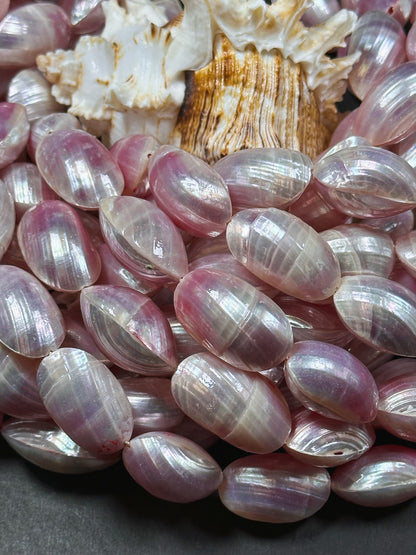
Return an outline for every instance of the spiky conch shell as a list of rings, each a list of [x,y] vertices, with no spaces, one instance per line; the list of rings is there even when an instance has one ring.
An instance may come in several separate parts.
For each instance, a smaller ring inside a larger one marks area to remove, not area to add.
[[[58,101],[69,106],[69,112],[79,117],[87,130],[102,137],[105,143],[112,144],[121,137],[133,133],[146,133],[154,135],[163,143],[171,142],[211,162],[235,150],[264,146],[278,146],[300,150],[312,157],[324,149],[337,120],[336,102],[340,100],[345,90],[345,80],[358,55],[336,58],[327,57],[326,52],[343,45],[345,38],[352,30],[356,21],[356,15],[347,10],[341,10],[319,26],[307,28],[299,21],[309,4],[309,0],[279,0],[268,7],[263,0],[184,0],[184,15],[169,23],[156,5],[148,0],[126,0],[127,8],[120,7],[115,0],[102,2],[107,21],[102,36],[82,36],[73,50],[50,53],[38,57],[38,67],[52,84],[52,92]]]

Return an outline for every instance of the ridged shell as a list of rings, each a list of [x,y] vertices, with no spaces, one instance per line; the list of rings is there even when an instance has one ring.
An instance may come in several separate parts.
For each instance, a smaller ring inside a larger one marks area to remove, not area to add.
[[[232,254],[254,274],[277,289],[300,299],[308,301],[320,301],[333,295],[340,282],[340,271],[339,264],[326,242],[309,226],[295,216],[275,208],[268,209],[250,209],[241,211],[234,216],[227,228],[227,242]]]
[[[38,369],[37,380],[40,395],[49,413],[56,423],[70,436],[72,440],[95,456],[109,455],[120,451],[131,437],[133,426],[132,409],[124,392],[118,381],[106,366],[89,354],[79,349],[62,348],[44,358]]]
[[[279,453],[259,456],[258,455],[245,457],[235,460],[224,469],[224,478],[219,488],[219,493],[222,503],[232,512],[244,518],[257,521],[272,523],[283,523],[296,522],[312,516],[326,503],[330,493],[330,477],[326,469],[319,469],[296,460],[287,454]]]
[[[208,353],[200,353],[189,357],[180,363],[172,379],[172,392],[176,401],[185,414],[224,440],[241,449],[257,453],[269,453],[281,447],[287,438],[290,430],[290,414],[286,403],[276,386],[258,373],[248,373],[227,364]]]
[[[30,128],[26,110],[22,105],[16,102],[0,102],[0,121],[1,125],[0,134],[0,168],[3,168],[17,159],[24,149],[26,145],[29,136]]]
[[[15,229],[15,207],[13,199],[4,181],[0,181],[0,261],[8,248],[12,240]]]
[[[57,112],[55,113],[51,113],[41,117],[32,123],[27,148],[28,153],[31,159],[34,161],[36,160],[36,150],[40,142],[46,135],[55,131],[66,129],[80,129],[81,127],[79,120],[74,116],[65,112]]]
[[[399,260],[407,271],[411,275],[416,278],[416,231],[412,231],[398,238],[395,245],[395,251]]]
[[[221,482],[222,478],[221,468],[207,452],[193,441],[175,434],[164,432],[150,432],[133,438],[123,450],[123,463],[129,473],[135,481],[155,497],[178,503],[187,503],[206,497],[215,491]]]

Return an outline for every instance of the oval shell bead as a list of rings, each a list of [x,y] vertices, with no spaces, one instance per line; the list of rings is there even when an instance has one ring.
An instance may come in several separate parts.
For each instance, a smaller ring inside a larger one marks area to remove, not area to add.
[[[205,162],[189,153],[173,146],[163,145],[151,156],[149,164],[149,180],[150,188],[158,206],[165,212],[178,227],[195,236],[217,236],[224,232],[227,224],[231,217],[231,202],[227,187],[219,174]]]
[[[337,495],[350,502],[367,507],[387,507],[395,505],[416,497],[416,450],[403,446],[389,445],[375,446],[357,460],[349,462],[335,469],[331,478],[331,488]]]
[[[398,258],[402,264],[409,274],[416,278],[416,230],[409,233],[398,238],[395,245],[395,250]]]
[[[214,168],[222,177],[228,187],[234,212],[248,208],[266,208],[270,207],[285,208],[295,201],[302,194],[309,182],[311,177],[312,162],[309,157],[298,151],[281,148],[256,148],[237,151],[222,158],[214,164]]]
[[[358,424],[370,422],[376,417],[377,411],[378,393],[376,384],[370,372],[359,360],[345,350],[337,346],[315,341],[303,341],[295,344],[285,363],[284,368],[286,383],[294,396],[307,408],[328,417]]]
[[[334,303],[338,313],[345,326],[356,336],[377,350],[385,351],[402,356],[416,356],[416,295],[400,284],[379,276],[363,276],[347,276],[342,279],[341,284],[334,296]]]
[[[50,288],[61,291],[75,292],[93,283],[98,279],[101,268],[101,263],[99,255],[93,245],[75,209],[64,202],[57,200],[51,200],[42,202],[25,213],[22,218],[17,231],[19,245],[26,262],[36,276]]]
[[[99,140],[85,131],[74,129],[65,129],[46,135],[39,144],[36,153],[36,162],[40,172],[47,183],[57,194],[69,203],[77,207],[85,209],[98,209],[100,201],[105,198],[121,194],[125,185],[121,172],[110,153]]]
[[[177,403],[186,415],[227,442],[245,451],[257,453],[269,453],[281,447],[286,440],[290,430],[290,414],[285,400],[276,386],[258,373],[248,373],[227,364],[209,353],[200,353],[189,357],[180,363],[172,379],[172,393]]]
[[[134,436],[152,431],[163,431],[168,430],[180,424],[185,416],[174,400],[171,390],[171,384],[169,379],[163,378],[143,377],[133,376],[131,377],[124,377],[119,380],[127,396],[133,411],[134,426],[133,435]]]
[[[4,181],[0,181],[0,261],[8,248],[12,240],[15,229],[15,207],[13,199]]]
[[[285,450],[295,458],[309,464],[320,467],[331,467],[340,465],[359,457],[371,448],[375,440],[375,434],[373,428],[369,424],[356,425],[325,417],[315,412],[302,408],[292,413],[292,425],[291,432],[284,446]]]
[[[269,369],[283,360],[292,346],[293,337],[289,322],[281,309],[270,299],[248,283],[230,274],[216,270],[200,269],[189,273],[183,278],[175,289],[174,304],[177,317],[189,334],[206,349],[227,362],[242,369],[254,371]]]
[[[243,210],[234,216],[227,228],[227,240],[231,253],[254,274],[277,289],[300,299],[308,301],[317,301],[327,299],[334,293],[340,282],[340,269],[339,264],[328,245],[315,230],[293,215],[275,208]]]
[[[27,145],[27,150],[30,157],[34,162],[36,159],[36,150],[38,145],[45,136],[55,131],[66,129],[80,129],[81,127],[78,119],[70,113],[64,112],[57,112],[44,115],[32,123],[29,138]]]
[[[370,218],[361,220],[359,223],[366,226],[389,234],[393,241],[395,241],[400,237],[412,231],[415,221],[413,210],[408,210],[395,215],[382,218]]]
[[[86,327],[99,347],[114,363],[128,371],[152,375],[172,375],[177,363],[174,339],[167,319],[162,312],[152,300],[139,292],[126,287],[108,286],[92,286],[83,289],[81,293],[81,309]]]
[[[379,390],[379,399],[377,419],[377,424],[379,425],[395,436],[400,437],[409,441],[416,442],[416,362],[412,359],[405,359],[399,358],[388,362],[373,370],[373,374]]]
[[[321,233],[321,237],[327,242],[339,262],[341,270],[341,276],[349,275],[366,274],[379,275],[383,277],[388,278],[393,269],[395,258],[393,241],[387,234],[380,231],[370,229],[364,226],[351,224],[339,226]]]
[[[106,199],[100,202],[100,221],[103,234],[113,254],[131,271],[149,279],[163,282],[170,281],[177,281],[188,272],[188,265],[185,247],[182,237],[177,229],[165,213],[150,202],[141,198],[123,196]]]
[[[17,418],[27,419],[50,418],[39,395],[36,380],[36,372],[41,360],[24,357],[12,352],[4,346],[0,344],[0,412],[4,413]]]
[[[96,456],[108,455],[120,451],[131,437],[133,426],[132,410],[124,391],[118,381],[107,367],[85,351],[62,347],[43,359],[38,369],[37,380],[40,395],[51,417],[77,444]]]
[[[0,102],[0,168],[4,168],[11,163],[15,161],[25,148],[29,135],[30,127],[25,108],[21,104],[12,102]]]
[[[0,289],[3,293],[0,297],[0,341],[11,350],[27,357],[36,358],[48,355],[52,351],[60,346],[64,339],[65,332],[63,324],[63,319],[58,307],[47,290],[34,276],[19,268],[7,265],[0,265]]]
[[[295,522],[308,518],[317,512],[327,502],[330,492],[330,477],[326,469],[320,469],[296,460],[287,454],[278,453],[274,454],[247,456],[234,461],[225,468],[223,472],[224,478],[218,490],[220,498],[225,507],[237,515],[250,520],[272,523],[284,523]]]
[[[103,458],[97,458],[77,444],[52,421],[17,420],[13,419],[6,421],[1,430],[2,436],[6,441],[20,456],[39,467],[49,471],[65,474],[79,474],[97,471],[113,465],[120,459],[119,454]]]
[[[154,496],[171,502],[182,503],[192,502],[207,497],[216,490],[222,480],[222,472],[220,467],[206,451],[193,441],[175,434],[166,432],[149,432],[133,438],[126,446],[123,451],[123,462],[125,467],[134,480],[147,491]]]
[[[416,206],[416,174],[409,164],[394,153],[381,148],[363,145],[356,147],[350,147],[322,157],[315,165],[313,171],[313,184],[325,200],[341,211],[351,216],[360,218],[381,217],[389,216],[403,212]]]

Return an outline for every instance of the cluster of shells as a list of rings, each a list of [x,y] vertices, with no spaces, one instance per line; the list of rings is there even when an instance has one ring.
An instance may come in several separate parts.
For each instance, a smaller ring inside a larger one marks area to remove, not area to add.
[[[0,407],[3,438],[33,464],[56,472],[81,473],[103,469],[121,460],[135,482],[157,497],[181,504],[218,492],[223,505],[241,517],[268,522],[292,522],[311,516],[325,504],[332,490],[347,500],[366,506],[388,506],[416,497],[416,449],[402,445],[375,445],[378,427],[407,442],[416,442],[416,244],[413,211],[416,207],[416,43],[412,26],[406,35],[403,26],[411,16],[411,2],[390,14],[369,10],[361,16],[325,2],[308,11],[309,2],[279,0],[268,5],[261,0],[186,0],[183,9],[176,1],[101,2],[30,3],[8,13],[0,23],[0,69],[10,76],[6,101],[0,103]],[[246,453],[222,470],[207,450],[219,438]],[[343,120],[335,106],[344,94],[348,74],[350,89],[362,103]]]

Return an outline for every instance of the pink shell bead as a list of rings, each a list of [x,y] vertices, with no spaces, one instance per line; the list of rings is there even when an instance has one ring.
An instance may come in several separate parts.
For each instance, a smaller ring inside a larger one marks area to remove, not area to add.
[[[361,51],[360,56],[348,76],[349,85],[355,95],[361,100],[373,89],[389,70],[397,66],[406,60],[405,44],[406,36],[400,24],[390,16],[382,12],[376,11],[370,11],[363,15],[359,20],[349,40],[348,56]]]
[[[292,413],[292,425],[291,432],[284,446],[285,450],[295,458],[305,463],[320,467],[328,467],[337,466],[357,458],[370,449],[375,440],[375,434],[373,428],[369,424],[356,425],[329,418],[301,407]]]
[[[409,272],[409,274],[416,278],[416,229],[407,234],[402,236],[397,239],[395,247],[397,256],[400,261],[405,269]]]
[[[363,145],[355,147],[346,148],[336,152],[327,154],[316,163],[313,170],[313,184],[324,198],[328,202],[344,213],[359,218],[382,217],[389,216],[403,212],[416,206],[416,175],[412,167],[399,156],[382,148]]]
[[[21,250],[26,262],[36,276],[49,287],[56,290],[72,292],[79,291],[97,280],[101,269],[101,263],[100,258],[89,237],[75,209],[62,201],[53,200],[42,202],[25,213],[18,227],[18,239]]]
[[[0,54],[0,67],[28,67],[34,65],[38,54],[61,48],[62,49],[68,45],[70,37],[70,25],[66,14],[60,7],[51,3],[41,2],[39,3],[31,3],[10,12],[0,23],[0,39],[1,43]]]
[[[415,61],[416,59],[416,24],[414,23],[413,23],[408,33],[406,40],[406,53],[409,61]]]
[[[284,523],[295,522],[308,518],[321,509],[328,499],[330,492],[330,477],[326,469],[320,469],[296,460],[287,454],[278,453],[276,454],[247,456],[234,461],[223,470],[224,478],[219,488],[220,499],[227,509],[241,517],[251,520],[272,523]]]
[[[92,455],[87,451],[72,441],[70,437],[53,422],[49,420],[45,422],[30,420],[22,420],[10,419],[3,425],[1,432],[4,439],[20,456],[39,467],[49,471],[65,474],[81,474],[104,469],[116,463],[120,459],[119,454],[98,458]]]
[[[284,368],[286,383],[293,395],[307,408],[328,417],[356,424],[371,422],[376,416],[377,412],[378,392],[374,379],[366,367],[356,358],[347,351],[337,346],[315,341],[303,341],[295,344],[285,363]]]
[[[71,114],[64,112],[58,112],[45,115],[34,121],[31,127],[30,134],[27,146],[28,154],[34,162],[36,158],[36,149],[43,137],[52,132],[65,129],[80,129],[81,126],[77,118]]]
[[[232,275],[217,270],[199,269],[189,273],[180,282],[176,288],[174,296],[174,304],[177,317],[189,334],[205,348],[223,360],[242,369],[254,371],[269,369],[283,360],[292,346],[293,337],[289,322],[281,309],[270,299],[248,283]]]
[[[189,357],[180,363],[172,379],[172,393],[177,403],[184,413],[196,422],[229,443],[248,452],[261,453],[269,453],[281,447],[288,437],[290,429],[290,414],[285,400],[276,386],[258,373],[248,373],[227,364],[209,353],[200,353]]]
[[[151,157],[149,165],[149,182],[152,193],[158,205],[171,219],[178,227],[195,236],[207,236],[214,237],[224,232],[227,224],[231,217],[231,202],[227,187],[219,174],[204,161],[183,150],[172,146],[163,145]]]
[[[36,161],[40,172],[48,184],[58,195],[71,204],[84,209],[98,209],[100,201],[105,198],[121,194],[124,184],[122,175],[112,156],[99,140],[85,131],[73,129],[68,129],[54,132],[45,136],[39,145],[36,152]]]
[[[91,286],[83,289],[81,293],[81,309],[86,327],[99,347],[114,363],[128,371],[151,375],[168,375],[172,374],[177,364],[174,339],[168,321],[164,315],[151,299],[144,295],[127,287],[105,286]]]
[[[128,398],[133,411],[134,426],[133,437],[137,435],[151,431],[165,431],[177,426],[181,423],[185,416],[174,400],[171,390],[171,383],[169,379],[164,378],[144,377],[133,376],[131,377],[124,377],[119,380]]]
[[[126,446],[123,451],[123,462],[126,469],[136,482],[154,496],[171,502],[182,503],[192,502],[208,496],[216,490],[222,480],[222,472],[220,467],[204,449],[189,439],[167,432],[150,432],[133,438]]]
[[[375,446],[357,460],[349,462],[337,468],[331,476],[331,488],[337,495],[350,502],[367,507],[387,507],[395,505],[416,497],[416,450],[407,447],[394,445]]]
[[[347,276],[342,279],[341,285],[334,296],[334,302],[338,313],[345,326],[356,336],[377,350],[385,351],[402,356],[416,356],[416,295],[400,284],[382,277],[362,275],[363,276]]]
[[[380,366],[373,371],[373,375],[376,381],[379,391],[380,398],[378,407],[377,424],[396,436],[414,442],[416,442],[416,360],[398,358],[388,362]]]
[[[412,210],[408,210],[395,215],[382,218],[370,218],[362,220],[358,223],[389,234],[393,241],[396,241],[400,236],[408,234],[413,229],[415,221],[414,215]]]
[[[308,156],[294,150],[279,148],[257,148],[241,150],[227,155],[214,164],[214,168],[222,177],[228,187],[234,211],[249,208],[271,207],[284,208],[295,201],[302,193],[310,181],[311,175],[312,162]]]
[[[37,358],[48,355],[52,351],[60,346],[63,341],[65,333],[63,325],[63,318],[53,299],[45,287],[33,276],[27,272],[14,266],[0,265],[0,289],[2,293],[0,297],[0,341],[10,349],[22,355],[33,358]]]
[[[321,233],[321,237],[327,242],[340,264],[341,272],[342,276],[348,275],[365,274],[379,275],[388,278],[393,269],[395,258],[393,241],[386,233],[370,229],[364,226],[351,224],[353,225],[341,225]]]
[[[56,423],[70,436],[72,440],[95,456],[107,455],[120,451],[131,437],[133,426],[132,409],[120,384],[107,367],[89,354],[81,350],[68,348],[62,348],[44,358],[38,369],[37,380],[40,395],[49,413]]]
[[[365,97],[358,110],[358,114],[354,124],[354,134],[366,137],[373,145],[383,146],[398,142],[416,130],[416,121],[413,114],[416,108],[416,62],[406,62],[391,70],[375,88]]]
[[[339,264],[326,242],[319,236],[317,232],[294,215],[275,208],[243,210],[234,216],[227,228],[227,240],[231,253],[254,274],[274,287],[290,295],[306,301],[319,301],[330,297],[339,285],[340,279],[340,269]]]
[[[61,7],[66,11],[72,25],[72,31],[77,34],[95,34],[104,26],[105,18],[101,4],[103,0],[61,0],[60,3]]]
[[[30,128],[25,108],[20,104],[9,102],[2,102],[0,105],[0,168],[4,168],[9,164],[16,160],[24,149],[28,140]]]
[[[188,266],[186,252],[184,243],[180,233],[165,213],[148,201],[140,198],[124,196],[105,199],[100,204],[100,221],[103,234],[113,254],[131,271],[151,280],[156,280],[160,282],[177,281],[188,272]]]
[[[9,191],[4,181],[0,180],[0,261],[8,248],[12,240],[15,229],[15,207],[12,196]]]

